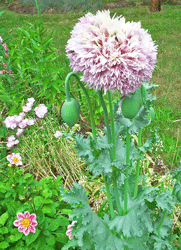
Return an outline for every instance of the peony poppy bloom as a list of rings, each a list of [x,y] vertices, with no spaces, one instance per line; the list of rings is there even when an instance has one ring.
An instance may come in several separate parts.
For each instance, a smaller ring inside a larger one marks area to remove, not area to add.
[[[66,48],[67,55],[70,60],[70,65],[74,72],[84,72],[83,76],[81,80],[86,81],[86,85],[90,88],[97,90],[103,89],[105,93],[108,89],[113,92],[115,88],[122,94],[127,95],[135,92],[137,88],[140,88],[142,83],[152,77],[152,73],[155,67],[157,48],[148,32],[142,28],[140,22],[125,22],[125,17],[110,17],[110,11],[98,11],[96,15],[89,13],[79,19],[79,22],[74,27],[71,33],[71,37],[68,41]]]

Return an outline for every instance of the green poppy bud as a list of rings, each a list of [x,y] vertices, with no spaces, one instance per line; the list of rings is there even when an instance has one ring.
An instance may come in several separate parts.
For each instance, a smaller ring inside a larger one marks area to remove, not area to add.
[[[127,118],[132,119],[136,116],[140,109],[142,104],[142,100],[141,99],[140,94],[139,94],[137,92],[133,93],[129,98],[129,96],[125,96],[123,100],[122,99],[121,108],[122,112],[124,117]]]
[[[64,122],[68,125],[72,127],[73,126],[78,122],[80,111],[80,106],[77,100],[73,98],[71,98],[70,101],[68,101],[66,100],[63,104],[61,108],[61,116]]]

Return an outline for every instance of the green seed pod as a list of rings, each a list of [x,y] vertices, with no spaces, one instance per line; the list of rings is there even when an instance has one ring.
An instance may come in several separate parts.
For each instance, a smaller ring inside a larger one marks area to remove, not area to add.
[[[150,111],[148,116],[148,120],[152,120],[150,121],[153,122],[155,118],[155,112],[152,106],[150,109]]]
[[[178,191],[176,195],[177,198],[180,202],[181,200],[181,191]]]
[[[146,86],[143,84],[142,83],[141,89],[141,93],[143,100],[146,100],[147,98],[147,93]]]
[[[63,104],[61,108],[61,116],[64,122],[68,125],[72,127],[73,126],[78,122],[80,111],[80,106],[77,100],[73,98],[71,98],[70,101],[68,101],[66,100]]]
[[[122,101],[121,105],[121,109],[124,117],[127,118],[132,119],[136,116],[140,109],[142,104],[142,101],[139,94],[136,91],[135,93],[130,96],[131,97],[125,96],[124,99]]]

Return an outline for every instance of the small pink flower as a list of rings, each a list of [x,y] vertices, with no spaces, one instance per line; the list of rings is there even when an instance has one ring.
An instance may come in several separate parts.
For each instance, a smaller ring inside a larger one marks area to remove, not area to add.
[[[43,118],[47,112],[47,108],[44,104],[40,104],[39,106],[34,109],[35,113],[39,118]]]
[[[23,133],[24,129],[18,128],[17,131],[16,136],[18,137]]]
[[[22,107],[23,112],[28,112],[33,108],[31,106],[27,105]]]
[[[17,127],[18,123],[16,120],[18,117],[19,116],[15,115],[13,116],[9,116],[5,119],[4,124],[5,122],[6,128],[16,129],[15,128]]]
[[[40,129],[44,129],[44,126],[41,126]]]
[[[22,213],[17,213],[17,216],[18,220],[16,220],[13,222],[14,226],[18,227],[18,231],[21,232],[23,232],[26,237],[30,232],[35,233],[35,226],[39,225],[38,224],[36,220],[36,215],[34,214],[30,214],[27,210],[24,214]]]
[[[12,153],[12,155],[8,155],[7,158],[7,160],[11,163],[9,164],[13,164],[17,166],[20,165],[22,165],[21,157],[19,153]]]
[[[33,106],[33,104],[35,101],[35,99],[33,98],[28,98],[27,100],[29,104],[30,102]]]
[[[34,125],[34,121],[35,123],[34,119],[28,119],[27,124],[27,125],[31,126]]]
[[[4,44],[2,45],[6,52],[8,50],[7,47],[7,46],[8,45]]]
[[[6,67],[8,66],[4,63],[2,64]]]
[[[76,221],[73,221],[69,226],[68,224],[66,234],[69,238],[70,240],[73,239],[72,232],[73,228],[72,228],[75,224],[76,223],[78,222]]]
[[[58,138],[62,136],[63,135],[62,132],[58,131],[56,131],[56,134],[55,132],[54,137]]]
[[[4,74],[5,72],[5,70],[0,70],[0,74]]]
[[[27,123],[29,119],[25,119],[21,122],[20,122],[18,126],[21,128],[25,128],[27,125]]]
[[[10,55],[9,54],[9,52],[4,55],[6,56]]]

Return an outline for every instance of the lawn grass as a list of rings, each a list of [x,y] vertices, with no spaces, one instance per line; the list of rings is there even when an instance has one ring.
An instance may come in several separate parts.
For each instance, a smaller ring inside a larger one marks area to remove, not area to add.
[[[154,89],[154,94],[157,98],[154,104],[156,115],[155,122],[145,130],[145,140],[147,132],[150,128],[159,127],[160,129],[159,134],[164,147],[163,148],[163,153],[160,149],[152,154],[155,159],[160,154],[164,161],[170,168],[173,168],[179,164],[181,153],[181,100],[180,96],[181,90],[181,66],[180,61],[181,49],[179,36],[181,32],[181,6],[174,6],[164,5],[161,12],[152,13],[149,11],[149,7],[141,6],[129,8],[111,9],[111,14],[123,15],[126,19],[126,21],[132,21],[136,22],[140,21],[143,28],[148,30],[156,44],[158,45],[158,58],[157,66],[150,81],[150,82],[160,86]],[[71,70],[69,67],[69,61],[65,54],[65,45],[70,37],[70,33],[73,27],[81,16],[85,15],[85,13],[72,13],[70,14],[43,14],[42,18],[48,33],[54,32],[54,43],[60,56],[60,61],[62,66],[68,74]],[[36,15],[26,15],[14,13],[10,11],[0,3],[0,11],[4,10],[5,11],[0,21],[0,27],[4,26],[7,32],[12,31],[12,33],[16,33],[16,28],[21,27],[26,28],[28,27],[25,21],[32,22],[39,17]]]

